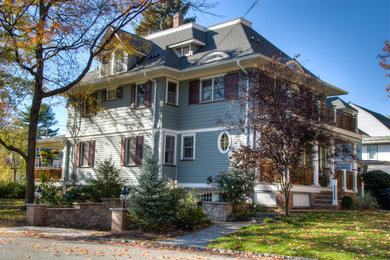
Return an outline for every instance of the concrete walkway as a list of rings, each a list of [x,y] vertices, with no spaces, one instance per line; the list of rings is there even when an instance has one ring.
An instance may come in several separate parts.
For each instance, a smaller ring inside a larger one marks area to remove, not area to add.
[[[172,240],[163,240],[157,242],[167,245],[172,245],[189,247],[194,248],[205,248],[209,242],[217,238],[228,234],[236,231],[241,228],[245,226],[251,225],[256,223],[244,222],[219,222],[211,227],[201,231],[187,235],[171,239]]]

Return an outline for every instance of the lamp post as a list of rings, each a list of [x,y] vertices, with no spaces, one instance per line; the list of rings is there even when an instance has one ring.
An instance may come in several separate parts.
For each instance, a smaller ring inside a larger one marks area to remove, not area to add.
[[[125,185],[123,189],[120,193],[120,199],[123,205],[123,208],[126,208],[126,203],[129,198],[129,192],[126,187]]]
[[[40,186],[41,185],[39,185],[34,194],[34,195],[36,199],[36,204],[40,204],[39,201],[39,200],[42,196],[42,190]]]

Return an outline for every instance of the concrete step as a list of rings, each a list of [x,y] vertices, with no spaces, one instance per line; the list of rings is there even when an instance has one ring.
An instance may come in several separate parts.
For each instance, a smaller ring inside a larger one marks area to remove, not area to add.
[[[332,204],[332,200],[315,200],[314,199],[313,204]]]
[[[319,209],[334,209],[338,207],[336,206],[334,206],[330,204],[314,204],[313,203],[312,208]]]

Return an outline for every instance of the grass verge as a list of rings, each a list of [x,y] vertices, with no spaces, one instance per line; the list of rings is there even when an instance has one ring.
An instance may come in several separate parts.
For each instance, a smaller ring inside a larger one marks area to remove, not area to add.
[[[4,198],[0,198],[0,226],[3,227],[22,225],[25,223],[24,199]]]
[[[271,223],[267,223],[245,227],[237,232],[224,237],[218,238],[207,246],[223,249],[254,252],[306,257],[325,259],[390,259],[390,213],[371,211],[321,211],[319,212],[309,212],[306,214],[292,216],[275,221]]]

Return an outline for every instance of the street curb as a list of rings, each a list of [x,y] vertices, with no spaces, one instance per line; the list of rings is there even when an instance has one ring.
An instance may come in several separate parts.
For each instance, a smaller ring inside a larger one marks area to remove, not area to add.
[[[106,238],[85,236],[81,236],[77,237],[71,236],[49,235],[36,232],[6,232],[2,231],[5,233],[18,235],[39,234],[41,238],[51,238],[71,240],[82,240],[104,242],[122,243],[123,244],[129,243],[145,247],[162,248],[166,248],[182,250],[191,250],[201,252],[207,252],[213,254],[217,254],[231,256],[254,257],[268,257],[266,258],[274,257],[282,259],[309,260],[316,260],[316,258],[309,258],[293,256],[265,253],[258,253],[247,251],[228,250],[226,249],[210,248],[199,246],[193,246],[185,244],[165,242],[153,241],[155,242],[150,242],[138,240],[131,240],[112,238]]]

